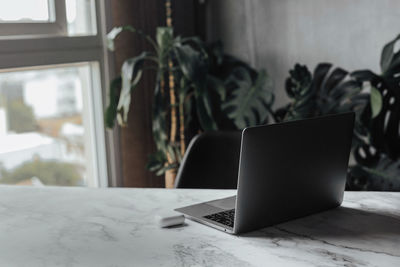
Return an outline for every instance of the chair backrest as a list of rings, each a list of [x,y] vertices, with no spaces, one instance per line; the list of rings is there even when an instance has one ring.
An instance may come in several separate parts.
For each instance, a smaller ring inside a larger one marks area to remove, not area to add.
[[[177,174],[175,185],[176,188],[197,188],[220,189],[237,189],[237,183],[240,152],[241,136],[241,131],[216,131],[214,132],[206,132],[198,135],[193,138],[189,145]]]

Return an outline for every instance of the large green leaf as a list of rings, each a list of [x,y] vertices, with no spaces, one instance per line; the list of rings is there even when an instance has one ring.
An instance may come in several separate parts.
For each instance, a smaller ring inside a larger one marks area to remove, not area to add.
[[[332,65],[328,63],[320,63],[315,69],[312,78],[305,66],[296,65],[294,69],[290,72],[290,76],[287,80],[286,85],[286,90],[292,99],[292,102],[287,110],[285,120],[299,119],[348,111],[355,111],[365,106],[368,101],[364,98],[356,98],[362,89],[362,82],[352,78],[348,74],[345,70],[338,68],[332,70]]]
[[[115,38],[123,31],[123,27],[114,27],[107,35],[107,47],[110,51],[114,51],[115,49]]]
[[[146,168],[151,171],[153,172],[163,168],[165,165],[165,161],[166,163],[167,159],[164,153],[161,152],[163,151],[157,151],[154,153],[149,155],[148,164],[147,162]]]
[[[165,46],[166,44],[171,45],[173,40],[173,28],[169,27],[157,27],[156,32],[156,41],[159,47]]]
[[[400,191],[400,178],[399,174],[400,164],[400,160],[392,160],[383,155],[376,165],[372,167],[367,167],[362,165],[358,165],[351,167],[349,175],[349,181],[348,181],[350,188],[360,190],[385,191]]]
[[[368,100],[369,103],[364,110],[361,117],[361,124],[364,129],[357,137],[358,141],[353,153],[358,164],[351,169],[350,176],[350,186],[355,189],[370,190],[400,190],[400,170],[399,166],[400,148],[400,136],[399,132],[400,118],[400,76],[400,51],[395,51],[396,43],[400,41],[400,35],[384,46],[381,56],[381,62],[382,75],[376,74],[368,70],[363,70],[352,73],[353,77],[371,88]]]
[[[209,45],[208,46],[209,54],[214,58],[216,67],[217,66],[219,66],[223,64],[225,55],[224,55],[222,42],[221,41],[217,41],[217,42],[212,43]]]
[[[106,110],[105,117],[106,124],[109,128],[113,126],[115,117],[120,125],[125,125],[126,123],[131,101],[131,95],[139,82],[142,74],[142,67],[145,60],[148,59],[157,62],[157,58],[155,58],[151,52],[142,52],[139,56],[127,59],[124,62],[121,69],[121,78],[118,78],[111,83],[110,90],[110,104]],[[147,35],[131,26],[114,27],[107,35],[107,40],[108,48],[113,51],[114,49],[114,42],[116,38],[121,32],[126,31],[139,34],[152,44],[154,49],[159,52],[157,44]],[[117,92],[118,86],[121,89],[118,102],[116,105]]]
[[[375,118],[380,112],[382,108],[382,97],[379,91],[375,87],[371,87],[370,97],[370,101],[372,113],[372,118]]]
[[[168,142],[167,129],[166,116],[167,118],[167,109],[164,97],[161,91],[160,84],[160,77],[158,77],[156,86],[154,92],[154,101],[152,107],[152,124],[153,138],[155,142],[158,151],[164,154],[164,158],[166,159]],[[163,74],[159,73],[159,76]]]
[[[154,153],[149,155],[149,159],[146,168],[153,172],[155,172],[157,176],[163,175],[166,171],[172,169],[176,169],[180,166],[176,163],[169,164],[166,159],[164,154],[159,151],[158,151]]]
[[[113,128],[114,126],[115,119],[117,115],[118,96],[117,89],[118,91],[121,87],[121,82],[122,80],[120,76],[119,76],[111,82],[110,88],[109,99],[109,105],[106,110],[105,115],[105,123],[108,128]]]
[[[357,96],[361,92],[362,88],[362,84],[358,81],[353,79],[349,76],[347,71],[339,68],[335,68],[331,73],[326,73],[324,80],[320,87],[314,89],[318,92],[321,92],[318,97],[318,108],[322,114],[332,114],[340,112],[351,111],[356,111],[355,108],[360,106],[364,107],[367,103],[367,101],[361,103],[359,98],[357,100],[357,105],[354,105],[353,98]],[[351,109],[346,110],[345,107],[351,107]]]
[[[353,78],[361,82],[369,82],[372,84],[378,83],[381,78],[376,74],[369,70],[358,70],[353,72],[349,75]]]
[[[190,84],[193,87],[195,99],[196,111],[199,121],[203,130],[217,130],[218,128],[212,112],[212,106],[208,87],[207,86],[207,63],[202,52],[198,51],[188,44],[178,45],[174,47],[174,54],[178,62],[178,66],[185,78]]]
[[[206,46],[204,42],[198,37],[186,37],[182,38],[179,36],[174,39],[174,46],[176,47],[184,45],[190,45],[195,49],[200,52],[205,59],[208,59],[209,55],[206,49]]]
[[[367,145],[372,147],[379,152],[377,154],[384,154],[394,160],[400,157],[400,136],[399,132],[400,118],[400,105],[398,104],[400,101],[400,66],[389,64],[387,71],[383,75],[378,75],[368,70],[358,71],[352,74],[355,78],[361,80],[364,84],[368,84],[371,88],[369,103],[371,103],[365,109],[362,115],[362,124],[366,126],[367,133],[363,135]],[[364,162],[375,162],[372,160],[367,160]]]
[[[289,120],[305,118],[310,117],[315,110],[315,93],[312,89],[311,84],[312,80],[312,76],[311,74],[305,65],[296,64],[294,68],[289,71],[290,76],[286,80],[285,87],[287,95],[291,98],[292,102],[286,109],[285,114],[281,119],[284,120]],[[277,116],[281,118],[281,115]]]
[[[218,130],[218,127],[215,121],[212,113],[212,109],[210,97],[208,90],[205,88],[199,90],[195,90],[195,95],[196,109],[198,118],[203,130],[208,131],[213,131]]]
[[[139,55],[139,56],[132,58],[126,60],[123,64],[121,70],[122,83],[120,96],[117,108],[117,120],[120,125],[124,125],[127,123],[128,115],[129,110],[131,101],[131,95],[139,82],[142,74],[142,68],[143,64],[150,53],[144,52]]]
[[[231,76],[227,81],[227,86],[232,88],[232,92],[222,104],[223,109],[233,121],[238,128],[242,129],[246,127],[258,125],[264,122],[267,118],[269,114],[269,108],[273,102],[273,95],[268,87],[269,78],[265,70],[260,71],[254,82],[252,79],[249,72],[244,68],[240,67],[235,69]]]
[[[115,43],[114,43],[116,38],[121,32],[125,31],[133,33],[138,34],[141,36],[151,44],[156,51],[158,51],[158,47],[157,45],[151,37],[139,30],[129,25],[125,25],[127,26],[115,27],[107,34],[107,46],[110,51],[114,51],[115,49]]]
[[[162,68],[166,68],[167,66],[168,61],[171,49],[172,49],[173,41],[173,29],[170,27],[157,27],[156,32],[156,40],[158,48],[158,59],[159,63]]]
[[[319,89],[319,93],[324,97],[328,97],[332,94],[335,89],[339,88],[339,85],[344,82],[345,79],[348,73],[348,72],[340,68],[335,68],[330,74],[325,77],[320,77],[325,80],[324,81],[321,85]],[[313,78],[317,79],[316,73]]]
[[[290,70],[289,73],[290,75],[286,80],[285,86],[286,92],[288,96],[289,97],[293,99],[297,99],[300,97],[304,97],[308,92],[312,80],[312,76],[305,65],[296,64],[294,68],[295,69]]]
[[[337,68],[332,70],[331,64],[324,63],[317,66],[313,74],[311,86],[302,86],[302,81],[307,79],[307,73],[298,68],[292,71],[289,78],[287,92],[292,101],[289,105],[283,107],[276,112],[276,116],[281,120],[328,114],[352,110],[356,112],[356,119],[353,140],[353,152],[357,164],[350,169],[349,185],[351,189],[372,190],[400,190],[400,132],[400,53],[398,46],[400,39],[400,34],[395,39],[385,45],[381,57],[382,74],[378,75],[369,70],[359,70],[349,74],[344,70]]]
[[[391,65],[393,65],[395,63],[400,63],[400,59],[397,52],[396,55],[394,50],[395,48],[395,44],[400,40],[400,36],[399,34],[396,38],[384,46],[383,50],[382,51],[380,65],[381,65],[381,69],[383,73],[387,72]]]
[[[208,75],[207,78],[207,88],[214,90],[219,96],[221,101],[225,101],[227,92],[223,81],[217,77],[210,75]]]
[[[202,53],[196,50],[190,45],[182,45],[174,47],[174,53],[178,62],[179,67],[186,79],[190,81],[196,85],[194,86],[200,87],[204,87],[206,79],[207,73],[207,64],[204,58],[203,59]]]

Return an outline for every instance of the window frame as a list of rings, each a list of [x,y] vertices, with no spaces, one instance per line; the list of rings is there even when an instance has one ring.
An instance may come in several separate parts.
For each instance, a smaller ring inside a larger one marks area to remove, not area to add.
[[[34,35],[43,34],[66,35],[67,33],[66,5],[65,0],[48,0],[49,8],[49,21],[47,22],[38,21],[26,22],[2,22],[0,29],[0,36],[21,35]]]
[[[91,74],[92,87],[88,97],[92,99],[89,109],[89,120],[93,142],[90,146],[90,152],[93,157],[90,161],[93,166],[93,184],[87,185],[94,187],[106,187],[110,185],[115,185],[116,175],[118,175],[117,164],[113,157],[108,156],[110,152],[116,153],[119,149],[117,145],[118,141],[116,130],[105,130],[104,123],[103,114],[107,96],[106,92],[109,82],[109,66],[108,53],[104,44],[106,43],[106,18],[105,7],[110,5],[110,0],[103,1],[94,1],[95,5],[96,26],[97,30],[96,35],[78,36],[52,35],[17,35],[3,36],[0,39],[0,72],[13,69],[40,67],[75,64],[90,62],[97,62],[99,67],[99,71],[92,71]],[[65,0],[59,1],[65,3]]]

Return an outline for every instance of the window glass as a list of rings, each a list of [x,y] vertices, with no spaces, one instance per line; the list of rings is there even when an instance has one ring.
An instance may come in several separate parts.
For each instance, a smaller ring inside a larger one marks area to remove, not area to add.
[[[91,139],[90,123],[88,119],[88,111],[87,102],[91,88],[91,72],[94,64],[86,63],[77,65],[25,70],[18,70],[0,73],[0,184],[9,184],[80,186],[90,185],[94,181],[90,181],[91,156],[87,140]]]
[[[68,36],[96,35],[97,31],[96,24],[95,0],[0,0],[0,22],[3,26],[0,27],[0,35],[2,36],[46,34]]]
[[[37,22],[50,21],[51,17],[49,4],[49,0],[0,0],[0,22]]]
[[[68,26],[68,35],[96,35],[95,5],[93,0],[66,0],[66,14]]]

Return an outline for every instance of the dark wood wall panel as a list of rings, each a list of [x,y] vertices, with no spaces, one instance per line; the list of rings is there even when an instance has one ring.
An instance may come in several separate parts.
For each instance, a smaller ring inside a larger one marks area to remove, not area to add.
[[[155,77],[154,73],[147,72],[143,77],[133,96],[129,116],[128,127],[122,128],[120,137],[122,165],[122,186],[127,187],[163,187],[163,177],[158,177],[151,173],[145,168],[147,161],[147,155],[154,151],[154,145],[152,140],[151,123],[151,111],[152,95]],[[165,20],[164,2],[159,0],[120,0],[116,1],[112,1],[113,26],[131,25],[153,36],[154,36],[156,27],[163,24]],[[116,41],[115,46],[116,50],[115,55],[115,62],[116,72],[118,74],[124,60],[130,57],[137,55],[146,48],[148,50],[152,48],[139,36],[127,33],[123,33]]]
[[[155,77],[155,72],[148,71],[144,74],[141,82],[133,95],[129,116],[128,127],[121,129],[120,137],[122,166],[122,182],[121,186],[128,187],[164,187],[164,177],[158,177],[151,173],[145,168],[148,154],[154,151],[155,147],[152,139],[151,122],[151,106],[153,98],[153,93]],[[131,25],[153,36],[155,35],[156,27],[165,25],[165,1],[161,0],[118,0],[112,2],[112,18],[114,26]],[[176,34],[181,34],[186,36],[193,35],[198,27],[196,23],[197,17],[195,13],[197,0],[172,0],[173,14],[173,21]],[[115,42],[115,63],[116,73],[118,73],[124,60],[130,57],[140,54],[145,49],[150,51],[151,47],[143,38],[127,33],[122,33]]]

